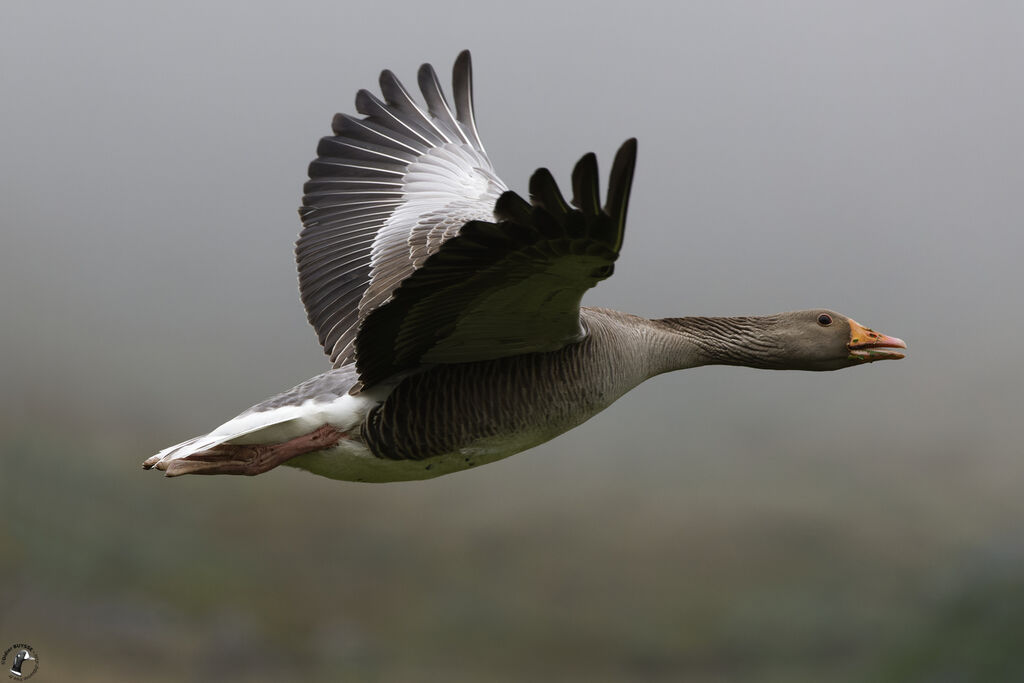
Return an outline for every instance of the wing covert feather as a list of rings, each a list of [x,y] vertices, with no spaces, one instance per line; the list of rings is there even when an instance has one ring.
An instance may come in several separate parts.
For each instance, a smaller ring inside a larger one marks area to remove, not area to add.
[[[470,362],[526,353],[555,350],[584,337],[579,315],[580,301],[585,291],[611,275],[621,246],[637,144],[633,138],[622,145],[613,164],[608,199],[603,210],[600,205],[596,157],[586,154],[573,171],[574,207],[566,203],[549,171],[541,168],[530,181],[531,204],[512,192],[504,192],[495,205],[496,222],[471,221],[426,258],[421,267],[401,281],[389,300],[375,307],[360,325],[356,339],[356,365],[362,382],[355,391],[429,364]]]

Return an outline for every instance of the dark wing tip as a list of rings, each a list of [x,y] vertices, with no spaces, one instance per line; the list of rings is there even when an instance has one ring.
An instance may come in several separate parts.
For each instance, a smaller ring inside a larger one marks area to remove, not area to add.
[[[618,227],[620,237],[625,222],[631,188],[635,167],[638,145],[636,137],[627,140],[621,145],[615,156],[609,180],[608,196],[604,211],[609,215]],[[616,246],[617,250],[622,244]]]
[[[433,107],[430,112],[437,117],[436,109],[444,109],[447,105],[438,77],[434,68],[430,63],[422,63],[417,72],[417,80],[419,87],[427,102],[428,107]]]
[[[473,100],[472,69],[470,50],[463,50],[458,56],[453,66],[452,78],[457,120],[464,126],[466,134],[471,137],[473,146],[483,154],[484,149],[476,127]]]
[[[636,137],[631,137],[622,143],[616,155],[616,161],[618,161],[619,157],[627,155],[631,156],[635,160],[638,148],[638,141]]]
[[[381,72],[378,82],[381,91],[384,96],[386,102],[390,105],[400,107],[408,101],[409,97],[400,81],[394,73],[390,69],[386,69]]]
[[[573,197],[572,204],[582,211],[586,216],[595,216],[601,211],[597,160],[596,155],[591,152],[586,154],[578,161],[573,170],[572,175]]]
[[[436,76],[436,72],[431,63],[422,63],[417,71],[417,76],[418,80],[437,80]]]
[[[355,99],[355,107],[358,113],[364,116],[371,118],[384,106],[375,95],[367,89],[361,89],[357,91]]]
[[[336,113],[332,118],[331,126],[333,134],[336,136],[341,135],[343,131],[345,123],[345,114],[341,113]]]
[[[525,225],[530,223],[532,210],[531,206],[516,193],[513,191],[507,190],[501,194],[496,203],[494,209],[495,217],[500,221],[510,221]]]
[[[564,199],[553,176],[547,168],[538,168],[530,178],[529,187],[530,198],[534,205],[539,206],[554,215],[562,215],[571,209]]]

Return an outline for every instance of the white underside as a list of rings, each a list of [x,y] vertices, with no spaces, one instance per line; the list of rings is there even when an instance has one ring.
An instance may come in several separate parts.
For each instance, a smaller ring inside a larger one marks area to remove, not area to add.
[[[523,435],[498,438],[491,441],[478,443],[455,452],[419,460],[393,460],[375,456],[361,443],[343,440],[331,449],[305,454],[294,458],[284,464],[334,479],[358,482],[379,483],[428,479],[488,464],[515,454],[544,442],[556,435]]]
[[[183,458],[195,453],[223,444],[261,444],[280,443],[312,432],[326,423],[343,431],[349,431],[361,423],[365,415],[379,401],[365,396],[351,396],[346,394],[326,400],[309,399],[301,404],[284,406],[264,411],[249,410],[221,425],[208,434],[200,436],[162,450],[151,459],[152,463]]]

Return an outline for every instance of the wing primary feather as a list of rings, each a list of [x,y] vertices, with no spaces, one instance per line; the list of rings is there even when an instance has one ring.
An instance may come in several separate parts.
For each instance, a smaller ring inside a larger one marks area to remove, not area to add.
[[[453,68],[453,87],[457,118],[469,132],[473,146],[481,153],[486,153],[476,128],[473,102],[472,69],[470,50],[464,50],[458,55]]]
[[[379,83],[386,102],[392,107],[397,110],[405,117],[424,127],[424,132],[434,137],[433,144],[438,145],[453,142],[446,133],[433,122],[430,118],[416,103],[397,77],[389,70],[384,70],[380,76]]]
[[[472,144],[459,125],[444,95],[440,82],[434,69],[431,64],[422,64],[418,72],[418,83],[431,115],[441,121],[459,136],[462,142],[470,145]]]
[[[373,177],[368,177],[349,176],[345,177],[322,177],[308,184],[315,185],[324,190],[328,191],[340,189],[383,189],[393,187],[403,188],[402,179],[389,178],[385,179]]]
[[[501,194],[496,203],[494,209],[495,216],[498,220],[515,222],[524,225],[528,225],[532,219],[532,209],[531,205],[521,198],[518,194],[513,191],[506,191]]]
[[[402,148],[394,151],[406,150],[413,155],[406,163],[414,160],[423,154],[430,146],[418,147],[414,141],[395,131],[380,125],[369,119],[360,120],[345,114],[335,116],[336,121],[340,120],[342,131],[337,135],[346,135],[361,141],[370,142],[377,140],[382,140],[386,141],[384,146]],[[374,97],[367,91],[361,91],[366,93],[372,98]]]
[[[382,163],[372,164],[364,160],[346,159],[334,157],[321,157],[310,163],[309,172],[310,177],[329,179],[337,176],[349,178],[360,177],[377,178],[381,176],[389,176],[401,179],[405,174],[405,168],[389,167]]]
[[[368,254],[370,247],[362,247],[357,249],[353,249],[346,255],[324,264],[312,264],[302,270],[300,274],[307,292],[306,300],[312,304],[319,302],[328,294],[331,280],[340,274],[354,269],[365,268],[368,274],[369,269],[361,263],[365,260],[359,257],[364,254]]]
[[[314,221],[318,228],[318,236],[327,233],[330,228],[343,227],[347,220],[361,218],[377,217],[379,226],[379,221],[384,220],[393,213],[394,208],[399,205],[399,202],[389,201],[378,201],[376,202],[361,202],[349,207],[346,203],[337,205],[309,206],[303,207],[299,214],[304,216],[312,211],[316,212],[315,219],[307,220],[311,225]],[[310,239],[313,235],[306,235],[303,239]]]
[[[309,205],[315,205],[313,201],[319,199],[340,198],[344,197],[346,201],[358,202],[356,201],[385,199],[389,198],[396,199],[400,199],[404,196],[402,192],[395,190],[366,190],[308,191],[304,196],[304,201],[308,201]]]
[[[357,93],[356,102],[356,108],[358,112],[363,114],[373,121],[401,135],[411,135],[429,148],[436,146],[437,140],[432,140],[414,125],[396,114],[394,110],[366,89],[362,89]]]
[[[391,146],[386,146],[373,143],[366,139],[368,136],[355,128],[353,118],[345,114],[337,114],[334,118],[332,125],[336,133],[336,137],[325,137],[321,139],[317,149],[318,157],[338,157],[340,152],[354,159],[378,162],[383,159],[399,168],[404,169],[417,158],[417,154],[395,149]],[[346,139],[338,137],[344,133],[350,136]]]
[[[296,252],[303,260],[316,258],[319,253],[334,253],[340,256],[342,250],[354,245],[366,243],[372,244],[376,237],[378,218],[367,218],[351,225],[332,226],[318,232],[313,239],[304,240],[296,246]]]
[[[550,213],[557,215],[561,215],[570,211],[570,207],[562,195],[553,176],[547,168],[538,168],[531,177],[529,187],[530,198],[533,204],[541,207]]]
[[[340,240],[364,236],[370,239],[375,238],[381,220],[387,218],[391,213],[390,209],[383,212],[369,212],[346,215],[331,215],[338,212],[325,211],[326,216],[321,216],[314,231],[299,242],[297,246],[302,249],[313,247],[323,243],[333,244]]]
[[[609,188],[605,211],[612,219],[617,227],[618,239],[614,247],[616,251],[620,249],[626,218],[637,153],[637,138],[631,138],[622,144],[616,154],[609,179]]]
[[[577,163],[572,172],[572,182],[574,194],[572,204],[582,211],[588,217],[596,216],[600,211],[600,197],[598,171],[596,155],[592,152],[584,155]]]
[[[348,255],[339,253],[340,249],[333,245],[337,244],[347,252],[354,251],[372,245],[375,236],[372,233],[368,235],[356,233],[356,235],[316,245],[304,245],[303,249],[299,254],[303,259],[305,268],[318,267],[324,264],[339,261]]]

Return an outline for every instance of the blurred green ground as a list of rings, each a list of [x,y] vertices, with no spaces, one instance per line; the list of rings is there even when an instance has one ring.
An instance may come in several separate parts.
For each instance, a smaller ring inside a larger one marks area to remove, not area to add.
[[[693,454],[651,459],[639,470],[565,449],[562,440],[502,463],[429,482],[379,486],[338,483],[287,468],[253,479],[224,477],[171,480],[138,469],[140,435],[75,441],[29,431],[9,433],[2,454],[3,487],[0,529],[0,633],[4,641],[30,643],[41,654],[39,681],[526,681],[1001,681],[1024,680],[1024,502],[1015,493],[1024,467],[1006,454],[956,450],[865,454],[853,444],[823,453]]]

